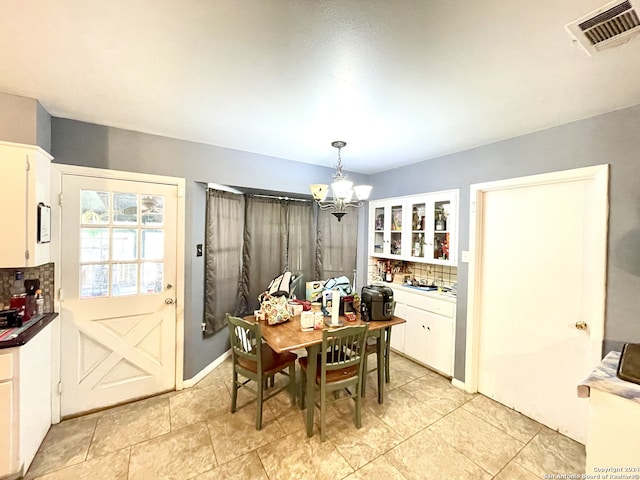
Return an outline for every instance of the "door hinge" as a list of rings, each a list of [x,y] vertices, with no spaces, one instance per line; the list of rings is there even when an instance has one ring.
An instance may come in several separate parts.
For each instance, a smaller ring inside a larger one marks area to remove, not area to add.
[[[63,294],[62,288],[59,288],[58,291],[58,301],[62,302]]]
[[[58,382],[57,387],[57,392],[59,396],[62,394],[62,382]]]
[[[30,170],[30,163],[28,157],[29,159],[28,155],[25,161],[25,170],[28,171]]]
[[[59,206],[62,206],[63,204],[63,194],[61,193],[59,193]]]
[[[30,256],[30,253],[28,249],[26,250],[25,251],[25,259],[28,260],[29,260]]]

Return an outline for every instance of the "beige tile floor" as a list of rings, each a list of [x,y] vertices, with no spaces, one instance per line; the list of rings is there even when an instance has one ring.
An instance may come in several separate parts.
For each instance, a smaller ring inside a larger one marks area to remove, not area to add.
[[[268,401],[265,407],[262,431],[255,431],[255,403],[249,403],[234,414],[230,413],[230,362],[226,361],[193,388],[170,393],[63,422],[51,428],[25,479],[124,479],[146,480],[155,479],[345,479],[349,480],[458,479],[535,480],[549,474],[584,474],[585,454],[583,446],[481,395],[467,394],[452,386],[448,380],[394,353],[391,362],[391,381],[386,390],[384,405],[377,404],[375,373],[369,376],[360,430],[353,425],[353,403],[348,399],[340,400],[330,408],[327,418],[328,441],[320,442],[317,425],[313,438],[305,435],[303,412],[291,405],[285,391]],[[247,392],[238,398],[241,403],[252,397]]]

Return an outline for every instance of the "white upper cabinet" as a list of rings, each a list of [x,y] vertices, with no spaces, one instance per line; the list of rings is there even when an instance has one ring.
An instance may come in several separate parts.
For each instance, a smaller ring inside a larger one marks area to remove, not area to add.
[[[405,204],[404,200],[393,199],[389,200],[379,200],[370,204],[370,247],[371,255],[382,256],[389,258],[401,258],[406,255],[406,242],[405,240],[406,230],[402,227],[405,220]]]
[[[371,201],[369,207],[370,216],[369,223],[369,256],[455,266],[457,263],[458,190]]]
[[[50,195],[50,166],[52,157],[39,147],[0,141],[0,164],[2,168],[0,179],[0,221],[6,234],[0,235],[0,268],[11,268],[37,266],[50,261],[50,244],[48,239]],[[39,222],[39,215],[43,216]]]

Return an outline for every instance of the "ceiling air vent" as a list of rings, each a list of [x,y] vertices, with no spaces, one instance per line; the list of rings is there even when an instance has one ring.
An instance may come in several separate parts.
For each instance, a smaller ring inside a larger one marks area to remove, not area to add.
[[[571,35],[575,38],[590,55],[594,54],[603,49],[619,45],[628,41],[640,32],[640,22],[638,17],[639,5],[640,0],[627,0],[621,2],[619,0],[608,4],[566,26]]]

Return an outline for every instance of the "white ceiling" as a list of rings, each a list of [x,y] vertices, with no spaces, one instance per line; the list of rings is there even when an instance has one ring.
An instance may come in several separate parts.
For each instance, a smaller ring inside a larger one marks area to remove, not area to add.
[[[82,0],[7,0],[0,2],[0,91],[38,99],[51,115],[178,138],[326,166],[334,166],[337,152],[329,145],[335,139],[349,143],[341,153],[346,170],[370,173],[451,153],[640,103],[640,39],[590,57],[572,41],[563,26],[607,3],[600,0],[473,0]]]

